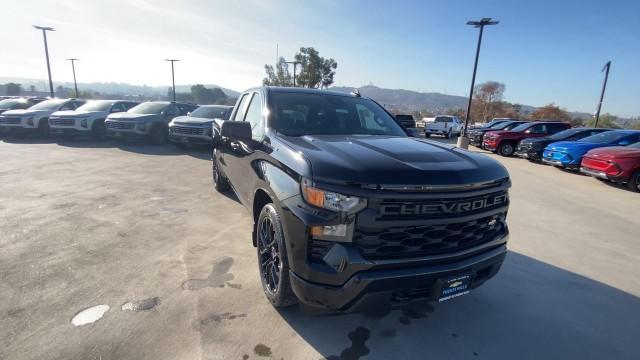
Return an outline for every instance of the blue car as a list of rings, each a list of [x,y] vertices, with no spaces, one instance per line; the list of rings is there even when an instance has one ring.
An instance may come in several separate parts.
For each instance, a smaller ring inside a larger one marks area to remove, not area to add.
[[[640,130],[613,130],[590,136],[578,141],[563,141],[551,143],[544,149],[542,161],[547,164],[568,169],[575,170],[579,168],[583,155],[590,150],[597,148],[611,146],[625,146],[640,141]]]

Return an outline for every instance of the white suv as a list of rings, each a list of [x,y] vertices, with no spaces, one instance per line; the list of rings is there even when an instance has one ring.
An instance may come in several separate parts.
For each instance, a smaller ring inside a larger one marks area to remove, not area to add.
[[[74,111],[59,111],[52,114],[49,118],[49,124],[52,134],[67,135],[90,135],[97,139],[102,139],[105,135],[105,126],[104,122],[108,115],[112,113],[126,112],[131,108],[139,104],[139,102],[119,100],[94,100],[88,102]]]
[[[73,99],[49,99],[41,102],[26,109],[16,110],[9,110],[0,115],[0,132],[21,133],[33,133],[38,134],[44,137],[48,136],[50,130],[48,120],[49,116],[55,112],[64,110],[73,111],[85,103],[85,100]]]

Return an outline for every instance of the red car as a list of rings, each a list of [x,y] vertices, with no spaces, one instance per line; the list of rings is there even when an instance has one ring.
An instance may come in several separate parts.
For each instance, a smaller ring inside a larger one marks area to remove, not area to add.
[[[483,142],[483,148],[490,151],[495,152],[503,156],[512,156],[514,153],[519,142],[526,138],[543,137],[548,136],[567,129],[571,127],[570,124],[556,121],[534,121],[522,124],[508,131],[490,131],[485,134]]]
[[[628,146],[608,147],[599,148],[589,151],[582,159],[580,171],[585,174],[595,177],[621,183],[626,183],[629,189],[633,191],[640,192],[640,142]]]

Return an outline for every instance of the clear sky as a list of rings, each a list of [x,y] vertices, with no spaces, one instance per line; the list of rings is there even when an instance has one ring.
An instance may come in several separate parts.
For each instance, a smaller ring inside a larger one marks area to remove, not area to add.
[[[117,0],[108,1],[86,0],[7,0],[3,5],[3,16],[0,22],[0,76],[47,78],[41,36],[30,24],[51,26],[57,29],[48,36],[54,81],[72,81],[68,57],[80,58],[77,68],[79,82],[126,82],[134,84],[170,85],[169,64],[162,60],[168,57],[183,59],[175,65],[177,84],[212,83],[237,90],[260,84],[264,74],[264,64],[275,62],[277,43],[281,56],[291,57],[300,46],[314,46],[322,55],[336,58],[338,65],[336,85],[360,86],[370,83],[383,87],[438,92],[467,96],[478,30],[465,25],[467,20],[491,16],[501,23],[485,30],[477,81],[497,80],[506,84],[505,100],[537,106],[552,102],[573,111],[594,112],[603,76],[600,71],[606,61],[612,60],[613,64],[603,111],[625,116],[640,116],[640,1],[570,0],[415,0],[411,1],[289,0],[276,1],[244,0],[215,1]]]

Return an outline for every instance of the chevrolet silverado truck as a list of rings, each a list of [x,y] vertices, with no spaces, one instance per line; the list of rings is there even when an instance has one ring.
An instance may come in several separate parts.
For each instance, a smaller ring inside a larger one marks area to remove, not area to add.
[[[242,92],[229,120],[214,121],[214,140],[212,168],[213,184],[218,191],[232,190],[253,220],[252,242],[257,249],[259,274],[265,295],[276,308],[300,303],[341,311],[353,311],[383,302],[395,307],[416,299],[447,300],[466,294],[496,274],[506,256],[509,174],[503,166],[489,157],[425,139],[410,137],[392,116],[379,103],[355,93],[347,94],[315,89],[261,87]]]
[[[73,99],[50,99],[38,103],[26,109],[14,110],[10,110],[6,111],[0,115],[0,132],[20,134],[35,134],[44,137],[48,137],[50,129],[48,119],[50,115],[57,111],[67,110],[72,111],[85,103],[85,100]]]
[[[168,125],[172,119],[178,116],[184,115],[196,109],[197,105],[183,103],[163,101],[151,101],[142,103],[130,109],[126,112],[122,112],[109,115],[105,121],[106,132],[106,136],[111,138],[120,139],[126,138],[133,139],[146,139],[151,143],[156,145],[163,144],[166,140],[168,136]]]
[[[96,139],[103,139],[105,135],[105,126],[104,122],[108,115],[114,113],[125,112],[140,102],[117,100],[94,100],[86,103],[73,111],[66,110],[53,113],[49,118],[49,125],[51,134],[56,135],[77,136],[90,135]]]
[[[212,128],[213,120],[217,118],[227,120],[231,114],[232,106],[218,105],[202,105],[192,112],[188,113],[187,115],[174,118],[169,124],[169,139],[171,143],[179,147],[187,144],[202,145],[212,145]]]
[[[483,148],[503,156],[512,156],[515,152],[520,141],[529,138],[545,137],[567,129],[571,127],[568,123],[553,121],[534,121],[519,125],[508,131],[504,130],[486,132],[483,138]]]
[[[435,135],[435,134],[444,136],[446,138],[450,138],[454,136],[458,136],[461,134],[464,123],[456,116],[441,115],[436,117],[432,123],[427,123],[424,128],[426,138],[431,136],[429,135]]]

